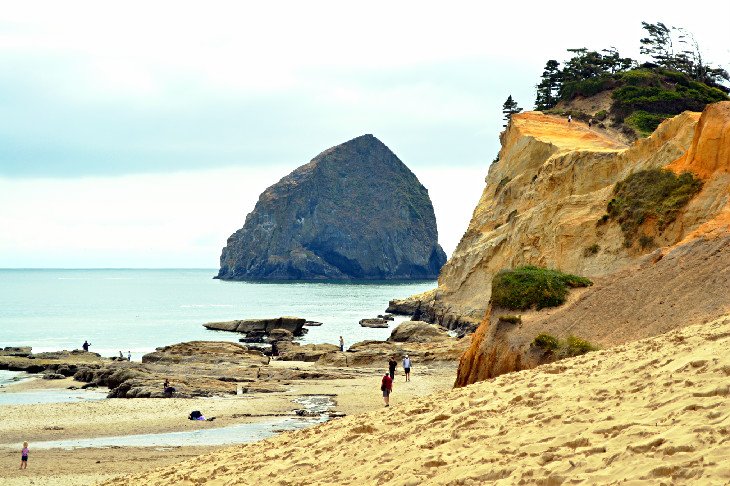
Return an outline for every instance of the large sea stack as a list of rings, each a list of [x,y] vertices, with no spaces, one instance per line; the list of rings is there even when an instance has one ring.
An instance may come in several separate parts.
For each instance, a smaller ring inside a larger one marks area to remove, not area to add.
[[[247,217],[243,227],[230,236],[222,252],[218,278],[230,280],[393,279],[435,279],[447,257],[438,243],[435,215],[427,190],[401,160],[386,146],[372,135],[364,135],[324,151],[308,163],[298,168],[262,193],[254,209]]]

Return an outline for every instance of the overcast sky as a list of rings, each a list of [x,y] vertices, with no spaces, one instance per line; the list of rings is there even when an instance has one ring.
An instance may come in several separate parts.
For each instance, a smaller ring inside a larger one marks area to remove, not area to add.
[[[565,48],[617,46],[624,55],[637,57],[642,20],[686,27],[694,32],[707,57],[716,63],[730,65],[729,2],[717,2],[692,10],[686,2],[504,2],[498,7],[485,2],[230,2],[59,2],[8,2],[0,15],[0,267],[217,267],[220,251],[230,233],[239,228],[262,190],[327,148],[365,133],[375,134],[411,168],[429,190],[435,205],[442,245],[450,255],[465,230],[491,160],[497,154],[502,102],[511,93],[524,108],[532,108],[535,83],[547,58],[565,59]]]

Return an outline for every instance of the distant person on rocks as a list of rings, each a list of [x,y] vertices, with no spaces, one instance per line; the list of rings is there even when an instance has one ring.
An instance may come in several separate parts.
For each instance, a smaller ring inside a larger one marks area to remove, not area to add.
[[[395,371],[397,366],[397,362],[395,358],[396,357],[391,357],[388,363],[389,367],[389,374],[392,381],[394,379]]]
[[[340,336],[339,339],[340,351],[343,352],[344,352],[344,340],[342,336]]]
[[[27,469],[28,456],[29,454],[28,442],[24,442],[23,444],[23,448],[21,452],[21,460],[20,469]]]
[[[131,351],[128,351],[127,355],[127,359],[130,363],[131,361]]]
[[[83,350],[86,352],[88,352],[89,351],[90,343],[89,344],[87,340],[85,340],[82,346]]]
[[[407,382],[411,381],[410,380],[411,361],[408,355],[405,355],[404,359],[403,360],[403,365],[405,377]]]
[[[571,123],[572,121],[572,117],[569,113],[568,118],[568,123]]]
[[[123,354],[121,350],[119,352],[119,358],[120,360],[124,360]]]
[[[392,391],[392,387],[393,381],[389,374],[386,372],[383,377],[381,383],[381,389],[383,396],[385,407],[389,407],[389,397]]]
[[[165,381],[163,385],[163,392],[166,398],[171,398],[176,389],[170,384],[169,379],[165,379]]]
[[[588,128],[590,129],[592,126],[592,119],[589,119],[588,122]]]

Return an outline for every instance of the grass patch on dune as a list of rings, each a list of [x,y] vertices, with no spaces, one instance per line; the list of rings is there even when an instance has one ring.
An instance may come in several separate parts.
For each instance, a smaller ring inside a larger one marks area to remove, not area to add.
[[[660,233],[671,223],[675,220],[680,211],[702,188],[702,182],[689,172],[678,175],[666,169],[649,169],[635,172],[622,181],[617,183],[614,189],[614,196],[608,204],[607,213],[601,220],[615,220],[620,224],[625,240],[625,246],[632,247],[637,236],[643,249],[650,246],[645,235],[640,234],[640,226],[650,218],[655,219],[657,224],[657,229]]]
[[[588,278],[563,273],[559,271],[531,266],[525,266],[510,270],[503,270],[494,276],[492,282],[492,301],[494,305],[513,310],[525,310],[533,308],[540,309],[548,307],[555,307],[561,305],[565,302],[570,288],[591,286],[592,282]]]
[[[560,358],[565,358],[577,356],[585,354],[589,352],[600,349],[584,339],[574,336],[569,336],[564,342],[556,337],[546,333],[541,333],[532,341],[532,346],[551,353]]]

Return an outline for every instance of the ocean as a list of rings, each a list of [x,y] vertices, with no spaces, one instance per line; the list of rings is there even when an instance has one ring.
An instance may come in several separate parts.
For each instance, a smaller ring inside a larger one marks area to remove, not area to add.
[[[341,334],[347,346],[365,339],[386,339],[399,318],[387,329],[362,328],[358,321],[384,312],[390,299],[401,298],[435,288],[436,281],[345,283],[339,282],[293,283],[261,283],[220,281],[212,278],[217,272],[213,269],[86,269],[72,270],[42,269],[0,270],[0,346],[32,346],[34,352],[80,348],[85,339],[91,343],[90,351],[113,357],[130,350],[135,360],[161,346],[192,340],[215,340],[238,341],[239,334],[205,330],[201,324],[208,322],[250,318],[296,316],[324,323],[318,327],[309,327],[309,332],[299,341],[303,343],[337,343]]]

